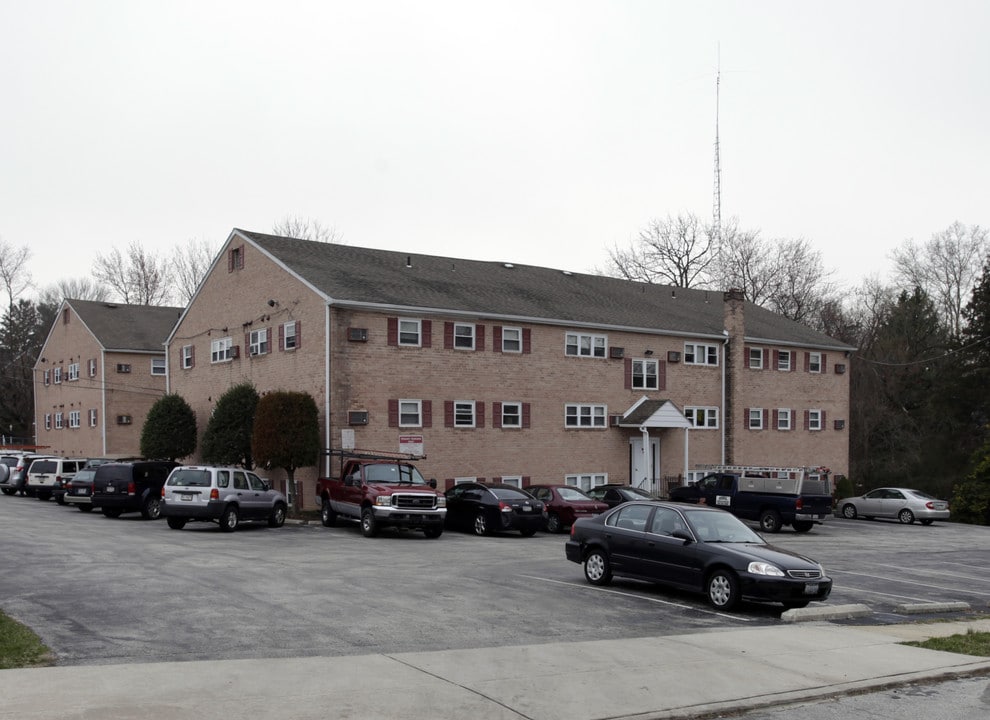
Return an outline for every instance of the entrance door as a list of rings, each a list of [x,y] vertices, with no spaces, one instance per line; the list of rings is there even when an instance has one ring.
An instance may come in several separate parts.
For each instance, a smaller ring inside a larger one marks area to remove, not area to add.
[[[650,438],[648,458],[644,458],[643,449],[644,442],[642,437],[635,437],[630,439],[630,484],[656,494],[658,486],[658,472],[660,456],[659,438]]]

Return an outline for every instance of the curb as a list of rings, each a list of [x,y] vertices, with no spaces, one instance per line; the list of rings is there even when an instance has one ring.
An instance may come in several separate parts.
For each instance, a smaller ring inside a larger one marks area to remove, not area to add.
[[[861,604],[844,605],[793,609],[784,611],[781,615],[782,622],[795,622],[842,619],[847,619],[871,615],[873,612],[868,606]]]
[[[900,614],[919,614],[941,612],[952,612],[969,611],[971,608],[969,604],[965,602],[937,602],[933,603],[912,603],[896,605],[893,612]]]

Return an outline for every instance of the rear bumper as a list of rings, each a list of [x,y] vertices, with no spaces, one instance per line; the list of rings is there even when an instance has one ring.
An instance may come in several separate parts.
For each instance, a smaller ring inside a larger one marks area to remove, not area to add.
[[[141,502],[139,497],[135,495],[120,495],[94,494],[91,499],[91,504],[95,507],[105,508],[127,512],[138,512],[141,508]]]
[[[161,512],[164,517],[179,517],[191,520],[204,520],[211,521],[218,520],[223,512],[225,504],[218,501],[210,501],[206,503],[185,503],[173,500],[162,499]]]
[[[583,550],[581,544],[578,542],[570,540],[565,542],[565,553],[566,559],[579,564],[583,562]]]

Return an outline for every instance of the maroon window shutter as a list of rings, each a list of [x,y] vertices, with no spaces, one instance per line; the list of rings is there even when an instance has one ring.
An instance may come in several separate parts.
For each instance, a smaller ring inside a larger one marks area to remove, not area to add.
[[[804,429],[807,430],[810,428],[810,411],[806,410],[804,412]]]
[[[492,409],[492,424],[494,428],[502,428],[502,402],[493,402]]]
[[[820,419],[821,429],[825,431],[826,425],[826,411],[822,410],[820,415]]]
[[[823,374],[827,371],[827,354],[823,352],[821,355],[821,367],[820,369]]]
[[[387,323],[387,344],[390,346],[398,346],[398,319],[393,317],[389,317]]]
[[[523,328],[522,333],[522,350],[523,354],[531,354],[531,330],[528,328]]]
[[[245,333],[244,338],[244,346],[245,350],[249,355],[250,345],[250,333]]]
[[[522,484],[525,488],[531,484],[531,476],[522,476]]]
[[[445,322],[444,327],[444,349],[454,349],[454,324],[451,322]]]
[[[779,425],[779,410],[774,408],[773,413],[773,423],[772,425],[773,429],[777,429]]]
[[[454,427],[454,405],[453,401],[444,401],[444,405],[445,427]]]
[[[744,408],[744,428],[748,430],[750,426],[749,422],[750,408]]]
[[[190,366],[193,367],[195,366],[195,346],[191,346],[190,349]]]
[[[432,401],[428,400],[424,400],[421,404],[422,410],[422,426],[425,428],[432,428]]]
[[[448,490],[455,486],[455,481],[453,478],[449,478],[444,480],[445,486],[445,490]]]
[[[522,403],[522,428],[529,428],[531,423],[531,407],[530,403]]]
[[[628,357],[624,361],[624,385],[625,389],[632,389],[632,358]]]
[[[280,351],[284,351],[285,347],[285,327],[284,323],[279,325],[278,347]]]
[[[485,326],[479,323],[475,328],[476,335],[475,340],[475,351],[485,351]]]
[[[301,320],[295,321],[296,335],[296,349],[301,348]]]
[[[485,428],[485,403],[475,401],[475,424],[476,428]]]
[[[502,326],[497,325],[493,327],[493,352],[502,353]]]
[[[804,368],[805,372],[810,372],[810,353],[805,351],[804,356]]]
[[[658,377],[658,390],[666,390],[666,360],[659,360],[657,373]]]
[[[763,429],[768,429],[769,425],[769,410],[764,408],[763,412],[762,423]]]
[[[493,476],[493,482],[496,483],[501,483],[502,481],[502,477],[500,476]]]
[[[751,354],[752,348],[748,346],[744,346],[745,368],[747,369],[751,369]]]
[[[773,356],[773,369],[777,369],[779,367],[780,357],[780,350],[774,350],[772,354]]]
[[[399,427],[399,404],[397,399],[388,399],[388,423],[389,427]]]
[[[228,273],[233,272],[234,268],[234,254],[233,249],[229,249],[228,252],[227,264],[228,266]]]
[[[422,334],[421,341],[421,347],[428,348],[432,347],[432,320],[421,320],[421,330]]]

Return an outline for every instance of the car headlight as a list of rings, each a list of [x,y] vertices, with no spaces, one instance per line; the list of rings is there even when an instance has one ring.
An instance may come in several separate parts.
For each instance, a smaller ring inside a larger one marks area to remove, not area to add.
[[[779,577],[783,577],[785,574],[781,569],[771,563],[763,562],[751,562],[748,567],[748,572],[752,574],[759,575]]]
[[[375,497],[375,504],[378,506],[391,506],[391,497],[387,495],[380,495]]]
[[[446,497],[442,495],[437,497],[436,507],[441,508],[446,508]]]

